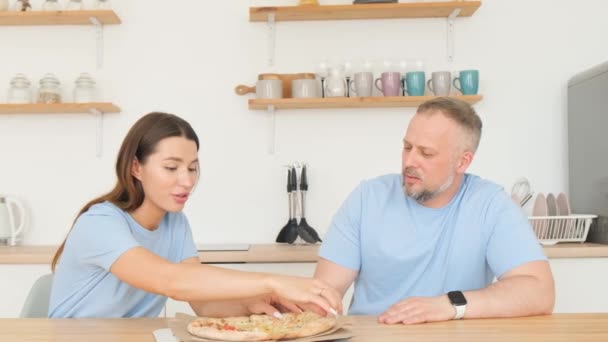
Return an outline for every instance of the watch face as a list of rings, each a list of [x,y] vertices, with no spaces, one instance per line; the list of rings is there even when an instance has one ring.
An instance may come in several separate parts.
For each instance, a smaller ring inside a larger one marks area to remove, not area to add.
[[[452,305],[466,305],[467,303],[466,299],[461,291],[450,291],[452,292],[448,292],[448,297]]]

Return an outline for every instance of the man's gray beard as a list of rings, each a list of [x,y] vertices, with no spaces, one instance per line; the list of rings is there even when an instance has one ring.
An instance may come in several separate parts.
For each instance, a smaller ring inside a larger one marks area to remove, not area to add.
[[[420,193],[415,193],[407,189],[405,182],[405,176],[403,182],[403,188],[406,194],[417,202],[422,204],[423,203],[434,198],[442,193],[448,189],[453,183],[455,176],[453,173],[448,178],[445,183],[440,186],[439,188],[434,191],[427,190],[425,189],[419,192]]]

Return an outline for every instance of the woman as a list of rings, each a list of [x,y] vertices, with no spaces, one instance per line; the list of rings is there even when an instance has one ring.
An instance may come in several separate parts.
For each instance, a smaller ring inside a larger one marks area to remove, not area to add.
[[[77,217],[70,232],[53,259],[52,268],[55,273],[48,316],[52,318],[83,317],[155,317],[159,315],[168,297],[189,302],[196,313],[202,316],[227,316],[257,313],[264,313],[281,316],[275,306],[297,311],[302,307],[314,307],[322,313],[341,311],[340,295],[325,283],[314,279],[234,271],[200,264],[189,224],[182,210],[197,181],[199,173],[198,150],[200,141],[191,126],[184,120],[174,115],[162,113],[150,113],[138,120],[130,130],[122,143],[116,163],[117,183],[112,191],[87,203]]]

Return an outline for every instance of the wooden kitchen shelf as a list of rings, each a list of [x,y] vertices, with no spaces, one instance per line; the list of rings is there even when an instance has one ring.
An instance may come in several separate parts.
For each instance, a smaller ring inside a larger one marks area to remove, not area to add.
[[[17,25],[21,26],[34,25],[91,25],[95,24],[93,17],[101,24],[120,24],[121,20],[113,10],[84,10],[82,11],[38,11],[16,12],[10,11],[0,12],[0,25]]]
[[[271,99],[249,99],[249,110],[266,110],[272,105],[276,109],[311,109],[334,108],[387,108],[410,107],[416,107],[424,102],[435,98],[435,96],[399,96],[395,97],[349,97],[313,98],[293,98]],[[452,96],[471,104],[477,103],[482,99],[482,95],[468,95],[464,96]]]
[[[36,114],[59,113],[89,113],[93,110],[96,110],[102,113],[118,113],[122,110],[112,103],[97,102],[95,103],[69,103],[47,104],[36,103],[30,104],[0,104],[0,114]]]
[[[248,251],[198,251],[202,263],[313,263],[317,261],[319,245],[256,244],[252,244]],[[0,264],[49,264],[58,246],[33,246],[0,247]],[[543,250],[546,256],[551,259],[562,258],[608,258],[608,245],[603,245],[591,243],[562,243],[552,246],[543,246]]]
[[[276,21],[334,20],[373,19],[414,18],[425,18],[448,17],[456,10],[460,9],[459,17],[472,16],[481,5],[481,1],[445,1],[441,2],[388,3],[376,4],[363,4],[304,6],[255,7],[250,7],[249,12],[249,18],[251,22],[260,21],[267,21],[268,14],[274,12]]]

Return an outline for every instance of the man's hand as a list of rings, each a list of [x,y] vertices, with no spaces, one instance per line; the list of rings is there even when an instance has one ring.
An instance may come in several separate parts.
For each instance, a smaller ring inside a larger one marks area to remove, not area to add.
[[[385,324],[394,324],[398,323],[409,324],[413,324],[451,320],[455,314],[455,310],[446,295],[434,297],[414,297],[408,298],[393,305],[385,312],[379,316],[378,321]]]

